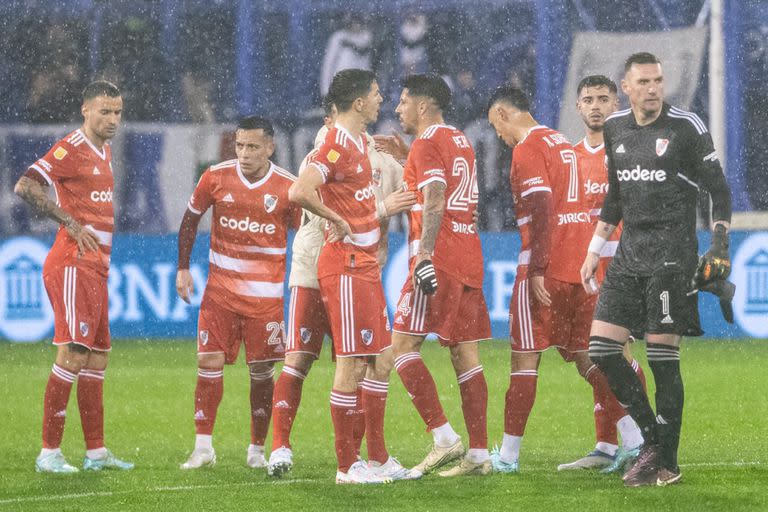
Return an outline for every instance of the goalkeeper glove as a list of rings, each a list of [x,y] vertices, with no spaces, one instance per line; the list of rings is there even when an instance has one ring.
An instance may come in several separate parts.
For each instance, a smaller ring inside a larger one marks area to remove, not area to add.
[[[432,295],[436,292],[438,284],[435,269],[431,261],[432,260],[423,260],[414,268],[414,278],[416,286],[426,295]]]
[[[723,279],[719,279],[704,284],[699,290],[711,293],[719,298],[720,307],[724,318],[728,323],[734,323],[734,315],[732,305],[732,301],[736,288],[734,284]]]
[[[714,228],[710,248],[699,260],[699,264],[694,279],[694,287],[699,288],[710,281],[721,280],[725,280],[730,273],[731,268],[731,264],[729,256],[729,241],[728,234],[725,227],[721,224],[717,224]]]

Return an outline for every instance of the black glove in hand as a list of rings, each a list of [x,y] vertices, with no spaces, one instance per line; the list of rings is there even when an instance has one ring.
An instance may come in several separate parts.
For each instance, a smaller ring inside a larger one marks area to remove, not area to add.
[[[711,293],[719,298],[720,307],[724,318],[728,323],[734,323],[734,315],[732,305],[732,300],[735,293],[736,286],[732,283],[723,279],[708,282],[699,288],[702,291]]]
[[[714,227],[711,245],[708,251],[699,259],[699,263],[694,280],[695,287],[699,288],[709,281],[724,280],[729,276],[731,269],[731,264],[729,254],[729,239],[728,234],[723,224],[719,224]]]
[[[438,285],[435,269],[431,261],[429,260],[423,260],[414,268],[414,280],[419,289],[426,295],[432,295],[436,292]]]

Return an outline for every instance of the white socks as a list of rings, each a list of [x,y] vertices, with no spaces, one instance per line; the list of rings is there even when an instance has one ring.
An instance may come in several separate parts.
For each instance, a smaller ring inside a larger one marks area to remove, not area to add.
[[[644,442],[641,431],[636,423],[630,415],[626,415],[617,422],[617,429],[621,436],[622,442],[622,447],[626,450],[630,450],[641,446]]]
[[[490,456],[487,448],[483,449],[472,449],[470,448],[467,452],[465,458],[470,462],[477,464],[482,463],[489,460]]]
[[[209,451],[213,450],[212,443],[212,435],[205,435],[197,434],[195,442],[195,450],[205,450]]]
[[[449,423],[447,423],[439,427],[432,429],[433,438],[436,445],[442,447],[447,447],[456,443],[461,438],[452,428]]]
[[[60,448],[50,449],[42,448],[38,457],[39,458],[41,459],[48,456],[53,455],[51,454],[61,453],[61,449]]]
[[[94,460],[98,460],[106,458],[108,453],[105,447],[90,450],[86,450],[86,457]]]
[[[500,457],[503,462],[511,464],[518,461],[522,437],[523,436],[514,436],[504,433],[502,444],[500,451]]]
[[[605,453],[611,456],[615,456],[618,450],[618,446],[610,443],[602,442],[596,442],[595,450],[600,452]]]

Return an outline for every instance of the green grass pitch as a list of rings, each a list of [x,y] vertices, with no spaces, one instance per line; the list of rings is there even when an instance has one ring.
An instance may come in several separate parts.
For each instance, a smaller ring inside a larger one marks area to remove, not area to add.
[[[680,455],[684,482],[672,488],[625,489],[618,478],[585,471],[558,473],[555,466],[587,453],[594,444],[591,392],[587,384],[553,352],[546,353],[541,365],[537,399],[522,448],[521,474],[445,479],[430,475],[421,481],[396,483],[384,486],[335,486],[335,461],[328,399],[333,368],[325,353],[305,383],[303,399],[294,430],[294,469],[289,478],[276,481],[244,465],[249,429],[247,372],[242,362],[226,369],[224,398],[219,412],[214,439],[219,462],[216,467],[187,473],[177,469],[194,446],[193,393],[196,377],[195,345],[190,341],[115,341],[105,387],[106,430],[107,444],[117,455],[137,463],[134,472],[43,476],[34,472],[34,459],[39,451],[43,392],[55,352],[48,344],[24,345],[0,343],[0,460],[0,510],[330,510],[335,511],[394,510],[656,510],[768,510],[768,371],[768,343],[757,340],[729,341],[688,340],[683,346],[682,361],[686,390],[686,405]],[[386,430],[390,451],[408,466],[418,463],[428,449],[431,440],[395,374],[389,396]],[[503,401],[508,382],[509,348],[505,342],[486,342],[481,354],[489,387],[489,437],[492,445],[501,439]],[[466,440],[457,386],[446,351],[429,342],[424,347],[424,359],[434,375],[449,419]],[[84,450],[74,392],[69,407],[63,450],[72,463],[81,463]],[[637,344],[634,351],[647,371],[643,344]]]

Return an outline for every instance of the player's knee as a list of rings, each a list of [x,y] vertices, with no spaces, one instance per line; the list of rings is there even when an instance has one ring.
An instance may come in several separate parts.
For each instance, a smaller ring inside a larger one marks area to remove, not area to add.
[[[602,369],[606,363],[623,357],[623,344],[615,340],[599,336],[591,336],[589,344],[589,359]]]
[[[270,361],[268,362],[255,362],[249,363],[249,371],[250,377],[252,381],[264,381],[273,379],[274,375],[274,363]]]
[[[225,358],[224,354],[210,353],[202,353],[198,355],[198,367],[206,369],[223,369],[225,362]]]

